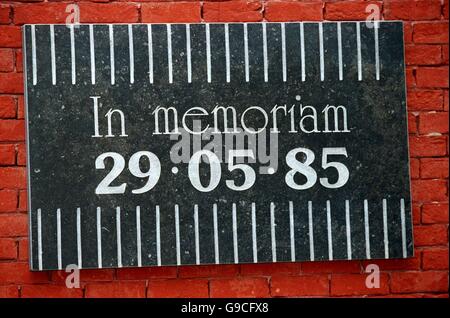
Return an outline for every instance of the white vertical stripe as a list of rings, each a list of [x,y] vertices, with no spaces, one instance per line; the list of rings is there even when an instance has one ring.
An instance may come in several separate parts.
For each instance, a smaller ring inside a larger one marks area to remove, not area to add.
[[[194,224],[195,242],[196,261],[197,266],[199,263],[200,265],[200,255],[199,236],[199,227],[198,206],[196,203],[194,206]]]
[[[338,52],[339,70],[339,80],[343,81],[343,64],[342,47],[342,43],[341,26],[341,22],[338,22],[337,25],[338,46]]]
[[[142,265],[142,256],[141,237],[141,223],[140,206],[136,206],[136,233],[137,253],[137,264],[140,268]]]
[[[97,251],[98,264],[98,268],[102,268],[102,235],[101,230],[102,232],[101,225],[101,208],[99,207],[97,207]]]
[[[160,232],[160,209],[158,204],[156,207],[155,215],[156,213],[156,244],[157,252],[156,250],[157,256],[157,265],[160,266],[161,266],[161,251]]]
[[[232,205],[232,218],[233,234],[233,238],[234,258],[234,262],[237,263],[239,262],[238,251],[238,246],[237,227],[237,220],[236,205],[234,202]]]
[[[249,61],[248,42],[248,28],[247,23],[244,23],[244,52],[245,70],[245,76],[246,82],[249,82]]]
[[[351,230],[350,215],[350,211],[349,200],[345,200],[346,218],[346,229],[347,249],[347,257],[350,261],[352,259],[352,255],[351,236]]]
[[[116,223],[117,243],[117,265],[119,268],[122,267],[122,256],[121,237],[121,224],[120,211],[120,207],[117,207],[116,210]]]
[[[209,23],[206,23],[205,27],[206,37],[206,45],[207,63],[207,81],[210,82],[211,82],[211,57],[210,38],[210,28]]]
[[[275,229],[276,225],[275,220],[275,206],[273,202],[271,202],[270,205],[270,215],[271,235],[271,240],[272,256],[272,260],[273,262],[277,262],[276,243],[276,233]]]
[[[360,23],[358,22],[356,22],[357,40],[357,60],[358,66],[357,64],[358,70],[358,80],[361,81],[362,79],[362,64],[361,47],[360,28]]]
[[[305,81],[306,77],[305,62],[305,50],[304,31],[304,24],[302,23],[300,23],[300,36],[301,54],[301,65],[302,81]]]
[[[50,31],[51,49],[51,61],[52,79],[52,84],[55,85],[56,85],[56,67],[55,48],[55,40],[54,25],[50,25]]]
[[[314,244],[313,225],[313,221],[312,206],[312,202],[310,201],[308,201],[308,214],[309,232],[310,250],[310,260],[313,261],[314,261],[315,257],[314,252]]]
[[[187,69],[188,83],[191,83],[192,81],[192,74],[191,55],[191,44],[190,29],[190,25],[188,24],[186,24],[186,47],[187,65]]]
[[[262,23],[263,33],[263,49],[264,75],[264,81],[267,82],[268,82],[268,61],[267,42],[267,36],[266,23],[264,22]]]
[[[219,249],[218,230],[217,209],[217,204],[214,203],[213,206],[213,218],[214,236],[214,245],[215,263],[218,264],[219,262]]]
[[[380,22],[376,21],[374,23],[374,30],[375,48],[375,56],[376,74],[376,80],[379,80],[380,78],[380,70],[379,51],[379,36],[378,32],[379,28],[379,23]]]
[[[32,63],[33,81],[33,85],[36,85],[37,83],[37,67],[36,48],[36,38],[35,25],[31,25],[31,34],[32,54]]]
[[[75,46],[74,30],[74,26],[72,23],[70,26],[70,31],[71,49],[71,66],[72,80],[72,84],[75,84],[76,82],[76,65]]]
[[[76,223],[77,235],[77,248],[78,264],[78,268],[81,269],[82,267],[82,254],[81,235],[81,210],[78,206],[77,211],[77,219]]]
[[[167,47],[168,63],[169,83],[173,83],[173,74],[172,55],[172,49],[171,30],[171,25],[169,24],[166,25],[167,29]]]
[[[37,212],[37,228],[38,248],[38,269],[41,270],[43,269],[42,258],[43,254],[42,247],[42,222],[41,218],[42,218],[41,214],[41,209],[38,209]]]
[[[229,36],[229,25],[226,23],[224,27],[225,33],[225,42],[226,68],[226,81],[229,82],[230,82],[230,55]]]
[[[366,258],[369,259],[371,258],[370,243],[370,233],[368,207],[368,201],[366,200],[364,200],[364,214],[365,232]]]
[[[252,206],[252,233],[253,251],[253,260],[256,264],[258,261],[257,246],[257,242],[256,223],[256,205],[253,201]]]
[[[115,83],[115,66],[114,47],[114,40],[113,25],[110,24],[109,27],[109,32],[110,52],[110,62],[111,80],[111,84],[114,85]]]
[[[286,50],[286,42],[285,27],[285,23],[281,23],[281,31],[282,49],[282,63],[283,81],[286,82],[287,80],[287,69]]]
[[[295,253],[295,242],[294,223],[294,213],[293,202],[291,201],[289,201],[289,209],[290,229],[290,235],[291,255],[291,260],[294,261],[295,261],[296,258]]]
[[[324,73],[324,66],[325,68],[324,61],[324,52],[323,33],[323,24],[321,23],[319,23],[319,41],[320,59],[320,75],[321,81],[324,81],[325,74]]]
[[[385,258],[388,259],[389,257],[389,242],[388,233],[387,214],[387,200],[385,199],[384,198],[382,202],[383,208],[383,224],[384,244],[384,250]]]
[[[332,236],[331,217],[331,212],[330,201],[328,200],[326,201],[327,217],[327,223],[328,241],[328,254],[329,260],[333,260],[333,247]]]
[[[404,199],[401,199],[400,203],[401,221],[401,225],[402,245],[402,250],[403,258],[406,258],[407,256],[406,230],[405,211],[405,206]]]
[[[176,245],[176,253],[177,265],[180,265],[181,263],[180,241],[180,237],[179,218],[179,207],[177,203],[175,206],[175,227]]]
[[[129,47],[130,71],[130,83],[134,83],[134,52],[133,35],[133,31],[132,26],[130,23],[128,26],[129,43]]]
[[[58,269],[61,270],[62,268],[62,260],[61,241],[61,211],[58,207],[57,212],[57,251]]]
[[[153,83],[154,79],[153,74],[153,52],[152,33],[152,25],[150,24],[147,25],[148,39],[148,47],[149,65],[149,79],[150,83]]]
[[[91,24],[89,25],[90,41],[90,54],[91,74],[91,83],[94,84],[95,84],[96,80],[95,73],[95,51],[94,38],[93,25]]]

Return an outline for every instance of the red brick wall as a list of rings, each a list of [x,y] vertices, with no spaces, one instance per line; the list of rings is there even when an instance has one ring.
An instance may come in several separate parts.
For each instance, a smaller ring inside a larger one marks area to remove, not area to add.
[[[210,266],[194,267],[169,267],[138,269],[86,270],[81,271],[81,289],[67,289],[64,284],[66,275],[63,271],[32,273],[28,270],[26,184],[21,27],[25,23],[64,23],[67,15],[65,8],[71,2],[46,0],[1,1],[0,8],[0,297],[87,297],[110,296],[159,297],[218,297],[251,296],[272,297],[295,296],[361,296],[366,295],[420,297],[448,297],[448,123],[449,97],[448,0],[323,1],[319,0],[208,1],[132,0],[106,0],[78,1],[82,22],[99,23],[128,22],[169,22],[244,21],[364,20],[368,14],[364,10],[369,3],[380,6],[383,20],[405,20],[405,32],[409,123],[414,224],[415,258],[405,260],[373,261],[382,269],[380,289],[367,289],[364,284],[366,276],[363,269],[370,263],[365,261],[309,263]]]

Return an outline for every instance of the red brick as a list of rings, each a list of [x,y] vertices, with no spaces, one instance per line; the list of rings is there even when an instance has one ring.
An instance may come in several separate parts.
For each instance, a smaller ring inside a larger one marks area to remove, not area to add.
[[[424,272],[396,272],[391,274],[391,292],[396,293],[401,293],[432,292],[448,292],[448,272],[430,271]]]
[[[182,266],[178,267],[178,277],[202,277],[206,278],[215,277],[225,277],[236,276],[239,272],[239,265],[202,265],[200,266]]]
[[[325,261],[323,262],[306,262],[302,263],[302,273],[361,273],[361,266],[359,261]]]
[[[19,211],[27,211],[27,203],[28,205],[27,198],[27,194],[26,190],[19,190],[19,208],[18,206]]]
[[[384,15],[385,19],[394,20],[431,20],[440,19],[441,15],[441,4],[440,0],[413,1],[409,0],[403,0],[401,1],[386,1],[385,6]]]
[[[0,212],[11,212],[16,211],[17,207],[18,199],[17,191],[15,190],[3,189],[5,190],[0,190]]]
[[[15,164],[15,146],[10,144],[0,144],[0,166],[5,165],[11,165]]]
[[[23,93],[23,73],[0,73],[0,93],[21,94]]]
[[[114,269],[84,269],[80,271],[80,282],[106,282],[114,280]],[[63,270],[61,271],[51,271],[51,280],[58,284],[65,284],[66,278],[70,275]]]
[[[416,86],[415,77],[415,69],[407,66],[406,69],[406,84],[408,88],[410,87],[414,87]]]
[[[22,43],[22,39],[21,30],[20,26],[0,25],[0,47],[8,47],[17,48],[21,47]]]
[[[16,240],[5,238],[1,239],[0,240],[0,260],[2,260],[9,259],[9,260],[18,258],[17,257],[17,245],[15,241]]]
[[[389,271],[396,271],[415,270],[419,270],[421,265],[420,258],[420,252],[416,251],[416,255],[414,257],[403,259],[388,259],[370,260],[362,261],[363,271],[364,272],[368,265],[373,264],[379,266],[380,271],[384,272]]]
[[[24,189],[26,186],[26,177],[25,168],[20,167],[3,167],[5,168],[0,167],[0,188],[19,188]]]
[[[448,22],[426,22],[422,23],[418,23],[414,24],[413,31],[413,41],[416,43],[448,43],[448,38],[449,26]]]
[[[8,5],[0,5],[0,24],[8,24],[10,21],[10,17],[11,7]]]
[[[0,47],[0,72],[10,72],[14,70],[14,57],[13,50],[11,49],[1,49]]]
[[[408,113],[408,132],[411,134],[416,134],[418,130],[417,129],[417,120],[418,116],[417,116],[413,113]]]
[[[224,22],[254,22],[262,20],[262,6],[261,2],[257,1],[230,1],[228,2],[204,2],[203,7],[203,17],[205,21]]]
[[[91,284],[86,284],[85,296],[89,298],[145,298],[146,294],[146,286],[145,282],[111,282],[113,283]]]
[[[29,4],[18,4],[14,6],[14,24],[18,25],[27,24],[57,24],[66,23],[66,18],[70,14],[66,13],[67,4],[63,3],[45,2],[47,3]],[[83,15],[83,11],[81,11],[81,15]]]
[[[8,284],[12,283],[17,284],[25,284],[44,283],[49,281],[47,272],[34,272],[30,271],[29,264],[25,263],[14,262],[12,263],[0,263],[0,281],[4,284]]]
[[[380,284],[379,288],[370,288],[366,287],[366,280],[371,273],[366,273],[362,274],[337,274],[331,275],[331,296],[357,296],[364,295],[389,294],[389,280],[388,275],[384,273],[380,273]]]
[[[17,153],[17,165],[20,166],[25,166],[26,164],[26,149],[25,144],[18,144],[17,147],[18,152]]]
[[[411,178],[414,179],[419,179],[420,177],[420,160],[415,158],[411,158],[410,161],[410,170]]]
[[[0,237],[13,237],[28,236],[28,217],[23,214],[0,214]]]
[[[444,111],[449,111],[449,92],[450,91],[446,90],[444,92]]]
[[[431,204],[424,204],[422,208],[422,222],[425,224],[444,223],[448,223],[449,219],[449,207],[448,203],[435,203]]]
[[[447,184],[446,180],[412,180],[412,194],[413,200],[422,202],[439,201],[444,201],[448,199],[447,192]]]
[[[449,158],[425,158],[420,160],[421,164],[421,178],[449,178]]]
[[[442,45],[442,62],[443,64],[447,64],[448,66],[449,62],[449,47],[448,45],[444,45],[443,47]]]
[[[14,98],[11,96],[7,96],[3,95],[1,96],[0,97],[0,118],[12,118],[16,117],[16,106]]]
[[[15,61],[16,71],[19,72],[23,72],[23,58],[22,51],[21,49],[17,49],[15,53]]]
[[[264,13],[264,15],[267,21],[320,21],[323,19],[322,8],[322,3],[317,3],[313,2],[309,3],[288,1],[281,1],[279,2],[266,2]]]
[[[425,270],[448,270],[449,266],[449,253],[448,248],[444,248],[446,249],[436,249],[424,250],[422,253],[422,268]]]
[[[446,65],[441,67],[421,67],[417,69],[416,74],[416,82],[418,87],[424,87],[431,88],[429,87],[437,88],[435,87],[448,88],[449,86],[449,69]]]
[[[271,295],[274,296],[293,297],[306,296],[329,296],[329,281],[327,275],[315,275],[313,276],[284,276],[272,277],[271,282]]]
[[[443,11],[443,15],[444,19],[449,19],[449,0],[444,0]]]
[[[83,23],[131,23],[139,21],[138,5],[133,3],[107,3],[103,4],[97,3],[82,2],[79,4],[80,12],[80,21]]]
[[[380,9],[380,14],[381,12],[382,3],[377,1],[340,1],[338,2],[325,2],[325,10],[324,19],[329,20],[365,20],[369,16],[370,12],[366,12],[367,6],[373,4],[377,5]]]
[[[427,110],[442,110],[444,98],[442,90],[420,90],[418,91],[411,91],[407,93],[408,109],[411,110],[418,110],[422,111]]]
[[[409,137],[410,155],[413,157],[442,156],[445,156],[447,153],[447,141],[445,136],[423,136],[419,137]]]
[[[257,297],[255,298],[268,297],[269,295],[269,289],[268,280],[265,278],[261,278],[246,278],[224,279],[214,279],[210,281],[210,297],[221,298],[230,298],[241,297],[250,298]]]
[[[413,223],[414,225],[422,223],[421,222],[421,205],[417,204],[414,203],[412,206],[413,209],[412,210]]]
[[[208,285],[208,280],[190,279],[171,279],[173,280],[153,281],[149,282],[148,289],[148,297],[155,298],[206,298],[209,296]]]
[[[265,264],[241,264],[241,275],[258,276],[273,276],[287,274],[296,275],[300,274],[300,267],[301,269],[300,263],[274,263],[270,264],[269,263]]]
[[[413,228],[414,236],[414,244],[417,246],[430,246],[448,244],[448,225],[442,224],[435,224],[433,225],[428,225],[416,226]]]
[[[19,297],[19,290],[17,286],[13,285],[10,285],[6,286],[0,286],[0,298],[15,298]]]
[[[68,288],[65,286],[50,285],[27,285],[21,286],[21,297],[24,298],[83,298],[83,290],[80,288]]]
[[[22,95],[19,95],[17,101],[17,118],[20,119],[24,119],[24,99]]]
[[[405,59],[407,65],[436,65],[442,63],[442,54],[440,45],[428,45],[422,44],[424,45],[407,45],[405,48]]]
[[[143,4],[141,8],[142,22],[159,23],[171,22],[174,23],[178,23],[201,22],[201,6],[200,2],[164,2],[158,2],[156,3]]]
[[[24,120],[0,120],[0,141],[23,141],[25,138],[25,131]]]
[[[448,124],[449,116],[449,112],[430,112],[428,113],[421,113],[419,119],[419,131],[421,134],[440,133],[448,133],[449,129],[449,122]]]
[[[404,21],[403,24],[404,40],[405,44],[409,44],[413,42],[413,27],[412,23]]]
[[[29,257],[29,240],[27,239],[22,239],[18,240],[18,259],[21,261],[28,261]]]
[[[163,266],[165,267],[159,267],[137,268],[126,268],[117,270],[117,278],[120,280],[146,280],[150,278],[172,278],[177,276],[177,267]]]

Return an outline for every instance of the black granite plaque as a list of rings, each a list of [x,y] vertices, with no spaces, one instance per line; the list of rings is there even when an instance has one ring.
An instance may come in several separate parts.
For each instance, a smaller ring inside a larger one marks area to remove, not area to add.
[[[72,263],[84,268],[135,267],[144,266],[396,258],[413,256],[405,90],[403,30],[401,22],[381,22],[375,25],[364,22],[336,23],[274,23],[111,25],[24,25],[24,57],[25,65],[30,226],[30,265],[33,270],[62,269]]]

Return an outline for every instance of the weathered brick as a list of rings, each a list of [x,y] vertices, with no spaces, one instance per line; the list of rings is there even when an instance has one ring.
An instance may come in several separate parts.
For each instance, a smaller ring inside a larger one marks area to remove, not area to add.
[[[405,60],[407,65],[437,65],[442,63],[442,47],[439,45],[424,45],[426,44],[420,45],[406,45],[405,50]]]
[[[433,179],[431,180],[412,180],[412,196],[415,201],[425,202],[438,201],[444,201],[448,199],[447,190],[447,183],[445,180]]]
[[[251,298],[256,297],[256,298],[267,297],[269,296],[269,289],[268,280],[265,278],[256,277],[258,278],[245,278],[223,279],[212,279],[210,282],[210,297],[220,298],[241,297]]]
[[[264,17],[269,21],[319,21],[323,19],[322,8],[322,3],[313,2],[309,3],[289,1],[280,1],[278,2],[267,2],[265,8],[264,13]]]
[[[419,67],[416,72],[416,82],[418,87],[437,88],[449,88],[449,69],[446,65],[441,67]]]
[[[414,236],[414,244],[417,246],[431,246],[447,244],[448,240],[448,225],[442,224],[435,224],[429,225],[416,226],[413,228]]]
[[[449,26],[448,22],[430,22],[418,23],[414,24],[413,31],[413,41],[416,43],[448,43],[448,38]]]
[[[442,90],[415,90],[413,91],[409,91],[407,95],[408,109],[412,111],[417,110],[421,111],[428,110],[442,110],[443,106],[444,98]]]
[[[203,17],[205,21],[216,22],[252,22],[261,21],[263,16],[262,11],[262,3],[259,1],[244,1],[238,0],[240,1],[212,2],[205,2],[203,5]]]
[[[370,13],[370,11],[365,12],[368,5],[377,5],[381,11],[382,6],[382,2],[378,1],[338,1],[336,2],[325,2],[325,8],[324,19],[329,20],[366,20]]]
[[[366,283],[369,273],[365,274],[335,274],[331,275],[331,296],[349,296],[383,294],[389,294],[389,279],[387,274],[383,273],[380,274],[380,284],[379,288],[368,288]]]
[[[441,156],[445,156],[447,153],[447,141],[445,136],[423,136],[419,137],[409,137],[410,152],[411,157],[420,157]]]
[[[422,252],[422,268],[425,270],[448,270],[449,266],[449,251],[447,247],[443,249],[427,249]]]
[[[15,164],[15,159],[16,153],[15,146],[12,144],[0,144],[0,166],[4,166],[11,165]],[[1,206],[1,201],[0,204]]]
[[[282,276],[272,277],[271,282],[271,295],[274,296],[293,297],[306,296],[329,296],[329,281],[327,275],[315,275],[313,276]]]
[[[448,292],[448,272],[430,271],[426,271],[424,272],[396,272],[391,274],[391,291],[394,293],[405,293],[428,292]]]
[[[148,297],[155,298],[207,298],[209,293],[208,288],[208,280],[204,279],[173,279],[171,280],[153,281],[149,282],[148,289]]]
[[[24,298],[79,298],[83,297],[83,289],[79,288],[68,288],[65,286],[51,285],[48,284],[44,285],[27,285],[21,286],[21,297]]]
[[[421,177],[426,179],[435,178],[449,178],[449,158],[424,158],[420,160],[421,166]],[[448,121],[447,124],[448,126]]]
[[[448,223],[449,219],[449,207],[448,203],[432,203],[428,204],[424,204],[422,208],[422,222],[425,224],[444,223]]]
[[[4,189],[0,191],[0,212],[12,212],[16,211],[18,202],[18,195],[16,190]]]
[[[393,20],[439,20],[441,16],[441,4],[440,0],[413,1],[409,0],[404,0],[398,1],[386,1],[385,6],[384,15],[386,19]]]
[[[111,283],[91,283],[86,285],[85,293],[85,297],[92,298],[111,298],[115,297],[126,298],[145,298],[146,294],[146,282],[113,282]]]
[[[142,22],[161,23],[171,22],[174,23],[186,23],[201,22],[201,6],[200,2],[156,2],[154,3],[148,3],[142,4],[141,10],[142,18]]]

